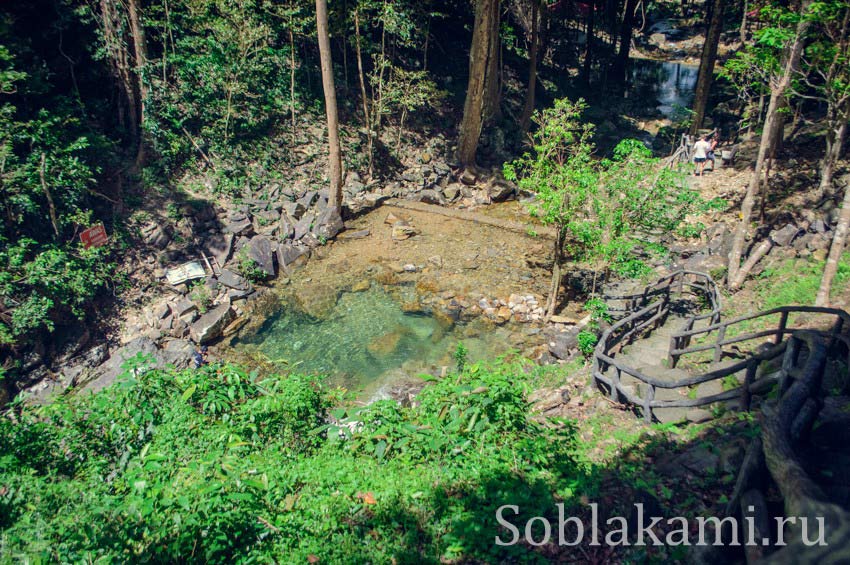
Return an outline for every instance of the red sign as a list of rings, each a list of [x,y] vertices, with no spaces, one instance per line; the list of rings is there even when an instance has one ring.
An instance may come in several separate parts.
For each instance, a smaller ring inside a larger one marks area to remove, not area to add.
[[[80,238],[85,248],[87,249],[93,246],[95,247],[99,247],[107,243],[108,240],[105,228],[101,223],[85,230],[80,234]]]

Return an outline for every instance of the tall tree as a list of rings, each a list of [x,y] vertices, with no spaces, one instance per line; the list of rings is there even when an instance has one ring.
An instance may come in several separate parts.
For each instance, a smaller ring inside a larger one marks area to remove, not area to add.
[[[828,306],[832,282],[837,272],[839,262],[844,251],[848,230],[850,226],[850,187],[845,187],[845,193],[839,218],[830,248],[816,300],[815,306]]]
[[[592,49],[594,36],[596,3],[596,0],[590,0],[586,22],[586,33],[585,48],[583,58],[582,79],[588,87],[590,84],[590,79],[592,60]]]
[[[540,21],[539,20],[539,4],[538,0],[532,0],[531,43],[529,53],[529,73],[528,84],[524,106],[520,120],[520,126],[523,132],[527,132],[529,127],[532,114],[534,110],[537,75],[537,65]]]
[[[626,0],[625,4],[624,13],[619,34],[620,38],[619,48],[613,64],[614,76],[615,80],[625,80],[625,73],[629,57],[630,50],[633,32],[635,12],[641,0]]]
[[[342,168],[338,124],[338,113],[328,28],[328,21],[327,0],[316,0],[317,32],[328,129],[329,161],[330,192],[329,197],[329,206],[341,211],[342,197]]]
[[[499,0],[476,0],[475,9],[475,19],[470,53],[469,78],[463,116],[459,131],[458,158],[464,167],[474,166],[477,148],[480,137],[483,121],[484,98],[490,58],[493,54],[492,43],[497,40],[494,36],[494,30],[498,33],[498,27],[494,27],[492,19],[498,15]]]
[[[147,87],[145,82],[144,71],[148,59],[146,38],[143,24],[141,20],[141,11],[139,0],[128,0],[127,6],[129,25],[131,32],[135,61],[135,72],[137,84],[140,129],[137,141],[138,145],[137,149],[136,162],[137,167],[143,166],[146,156],[146,148],[145,137],[143,128],[146,114]]]
[[[702,127],[713,77],[719,42],[723,24],[724,0],[713,0],[712,9],[705,42],[703,47],[694,99],[693,118],[690,130],[691,135],[696,135],[697,131]]]
[[[737,227],[729,257],[727,281],[730,288],[735,289],[739,288],[747,274],[746,270],[741,268],[741,259],[754,205],[766,159],[775,142],[775,137],[782,134],[776,126],[779,117],[778,110],[784,102],[785,94],[797,72],[799,66],[806,34],[811,22],[805,17],[801,16],[786,51],[780,73],[772,77],[770,88],[771,94],[765,120],[764,128],[754,169],[741,205],[741,220]],[[802,0],[799,13],[804,15],[814,0]]]
[[[493,12],[490,19],[489,37],[492,39],[489,43],[488,63],[485,82],[484,120],[489,124],[501,118],[501,55],[500,26],[500,2],[491,3]]]

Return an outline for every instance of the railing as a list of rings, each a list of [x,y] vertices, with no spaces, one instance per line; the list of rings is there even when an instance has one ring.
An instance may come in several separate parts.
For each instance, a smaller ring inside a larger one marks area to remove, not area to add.
[[[815,307],[789,306],[738,318],[720,323],[720,296],[716,285],[708,274],[689,271],[678,271],[647,286],[642,293],[605,297],[626,302],[625,312],[632,309],[631,313],[616,322],[603,333],[595,349],[592,370],[595,380],[606,388],[612,400],[640,406],[646,421],[651,423],[654,409],[696,407],[739,398],[742,410],[749,410],[753,393],[762,392],[765,386],[778,377],[776,373],[756,381],[757,370],[760,364],[785,354],[789,337],[799,328],[788,328],[789,314],[794,313],[818,313],[835,316],[835,322],[830,332],[814,332],[848,343],[846,337],[840,335],[842,330],[850,327],[850,314],[842,310]],[[729,366],[674,380],[665,380],[645,374],[614,357],[623,346],[663,323],[670,311],[672,292],[684,293],[686,285],[692,291],[697,291],[706,302],[709,312],[687,318],[683,329],[671,336],[669,359],[672,368],[684,354],[713,350],[715,363],[722,357],[724,346],[769,336],[774,336],[773,346],[748,354],[746,358]],[[704,397],[655,400],[656,389],[676,389],[693,386],[737,374],[744,371],[744,383],[736,388]],[[781,316],[776,328],[748,333],[726,338],[727,328],[746,321],[757,319],[776,314]],[[646,392],[642,397],[622,385],[624,373],[646,385]],[[687,347],[694,336],[710,334],[717,331],[717,339],[713,343]],[[710,326],[700,329],[693,329],[696,321],[710,319]],[[610,377],[606,374],[612,366],[614,370]]]
[[[832,324],[831,335],[839,335],[844,328],[850,328],[850,314],[842,310],[822,307],[794,306],[785,306],[721,322],[716,322],[707,327],[699,329],[693,329],[693,323],[686,324],[685,329],[671,336],[671,343],[669,353],[670,366],[675,367],[683,355],[706,351],[713,351],[713,363],[718,363],[724,354],[723,347],[729,345],[766,337],[774,337],[774,344],[780,344],[786,334],[797,329],[806,329],[805,327],[797,328],[788,327],[789,315],[795,313],[806,313],[825,314],[835,319]],[[764,330],[738,334],[728,337],[729,328],[746,322],[779,314],[779,320],[777,326]],[[694,337],[711,334],[716,331],[716,338],[713,343],[702,344],[688,347]]]

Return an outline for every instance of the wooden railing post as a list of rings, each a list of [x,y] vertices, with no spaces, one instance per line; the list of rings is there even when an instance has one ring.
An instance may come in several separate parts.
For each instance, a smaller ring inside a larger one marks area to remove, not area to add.
[[[713,363],[717,363],[721,360],[722,354],[722,343],[725,338],[725,334],[727,326],[723,325],[719,329],[716,343],[714,352]]]
[[[754,381],[759,362],[755,359],[751,359],[746,368],[745,379],[742,390],[741,397],[741,408],[744,412],[750,410],[752,394],[751,393],[750,388]]]
[[[654,399],[655,393],[655,386],[647,383],[648,388],[646,397],[644,400],[644,419],[646,424],[652,424],[653,419],[652,410],[651,404]]]
[[[782,342],[786,328],[789,314],[788,311],[783,311],[781,314],[780,321],[775,341],[777,345]]]
[[[619,402],[619,391],[621,384],[621,369],[616,365],[614,365],[615,369],[614,375],[612,379],[612,385],[611,390],[609,396],[612,401]]]

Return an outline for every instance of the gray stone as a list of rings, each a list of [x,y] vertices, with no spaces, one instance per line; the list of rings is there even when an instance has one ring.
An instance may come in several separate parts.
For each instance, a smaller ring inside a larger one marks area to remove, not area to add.
[[[508,181],[500,179],[497,179],[490,183],[487,188],[487,193],[492,202],[500,202],[510,199],[516,192],[516,187]]]
[[[306,263],[309,257],[309,251],[306,247],[289,244],[281,244],[278,248],[277,252],[279,265],[283,268],[286,268],[294,266],[301,266]]]
[[[220,336],[223,330],[234,317],[234,312],[229,304],[222,304],[208,312],[190,326],[190,334],[191,338],[195,343],[202,344],[208,343]]]
[[[265,237],[258,235],[251,239],[248,245],[248,257],[256,263],[257,267],[269,276],[273,277],[275,274],[275,260],[270,240]]]
[[[696,423],[700,423],[708,421],[714,418],[711,412],[705,409],[698,408],[694,408],[687,411],[685,416],[689,422]]]
[[[150,245],[159,249],[164,249],[171,240],[171,235],[166,227],[161,225],[157,225],[145,235],[145,242]]]
[[[822,219],[818,218],[812,222],[809,229],[814,233],[823,234],[828,230],[828,226],[826,224]]]
[[[253,223],[246,217],[245,219],[233,221],[231,222],[223,228],[223,232],[238,235],[250,235],[253,231]]]
[[[190,300],[182,296],[178,301],[172,303],[172,309],[176,316],[182,317],[188,314],[197,310],[197,306]]]
[[[443,189],[443,195],[447,200],[452,201],[459,197],[461,193],[461,187],[456,183],[451,183]]]
[[[778,230],[774,230],[770,235],[771,240],[778,246],[788,246],[798,234],[800,230],[798,227],[792,224],[788,224]]]
[[[415,199],[426,204],[445,205],[445,200],[442,195],[442,194],[435,190],[431,189],[421,190]]]
[[[344,232],[338,236],[338,239],[344,240],[359,239],[363,239],[368,237],[371,235],[371,231],[368,229],[362,229],[364,230],[348,231]]]
[[[147,361],[136,366],[136,371],[143,371],[162,366],[162,361],[158,357],[155,343],[149,337],[140,337],[131,341],[124,346],[114,351],[108,359],[94,370],[92,377],[82,389],[94,392],[99,391],[115,382],[126,370],[121,366],[139,355],[147,357]]]
[[[344,226],[339,209],[334,206],[328,206],[318,217],[312,231],[319,239],[323,238],[327,240],[331,239],[344,229]]]
[[[162,303],[154,309],[154,314],[156,319],[160,320],[165,318],[169,315],[170,311],[170,306],[166,303]]]
[[[287,202],[283,204],[283,211],[292,218],[296,221],[302,217],[306,211],[306,209],[304,205],[298,201],[294,202]]]
[[[566,331],[557,333],[551,337],[548,346],[549,352],[555,357],[562,360],[567,360],[571,358],[573,353],[577,348],[578,344],[578,335],[579,331],[576,327]]]
[[[218,262],[221,265],[225,264],[230,258],[230,255],[233,250],[235,236],[232,232],[227,234],[217,234],[211,237],[206,240],[206,249]]]
[[[295,296],[295,301],[300,310],[311,317],[318,319],[322,319],[327,317],[333,309],[337,302],[339,295],[339,291],[323,283],[315,283],[300,290]]]
[[[278,235],[280,240],[284,240],[289,239],[294,235],[294,223],[287,214],[283,213],[281,216],[279,224],[279,228]]]
[[[160,353],[163,362],[168,365],[172,365],[178,369],[185,369],[190,365],[195,347],[191,342],[181,339],[176,339],[167,341]]]
[[[217,278],[220,284],[231,289],[243,290],[243,291],[251,289],[250,281],[228,269],[222,269]]]
[[[295,224],[294,229],[294,233],[293,238],[296,242],[301,239],[308,233],[309,233],[312,225],[313,224],[314,214],[310,213],[311,214],[306,214]]]
[[[307,191],[305,195],[298,199],[296,202],[302,206],[305,210],[310,208],[318,196],[319,193],[316,191]]]

